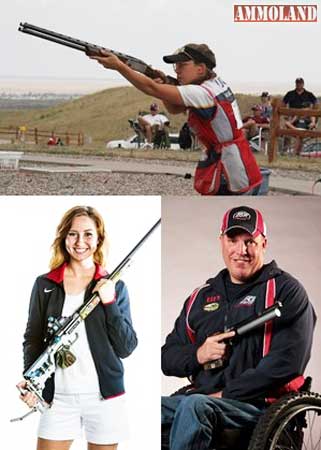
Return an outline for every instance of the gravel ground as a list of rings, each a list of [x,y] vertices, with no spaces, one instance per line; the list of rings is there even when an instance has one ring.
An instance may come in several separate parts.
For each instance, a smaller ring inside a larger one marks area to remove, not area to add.
[[[194,190],[192,180],[177,176],[168,175],[109,173],[43,173],[11,171],[2,171],[0,174],[0,195],[181,195],[185,196],[198,195]],[[284,195],[277,192],[270,191],[269,195]]]
[[[193,180],[173,175],[95,172],[68,173],[44,173],[2,170],[0,174],[0,195],[185,195],[198,195],[193,188]],[[89,159],[119,161],[158,165],[168,165],[186,167],[193,173],[195,162],[122,158],[93,156]],[[321,175],[316,172],[310,172],[273,169],[272,175],[282,176],[294,179],[316,180]],[[51,169],[62,166],[54,163],[55,155],[46,155],[53,159],[49,164],[43,163],[22,162],[24,166],[50,167]],[[268,195],[285,195],[278,192],[270,191]],[[74,155],[75,162],[82,157]]]
[[[321,174],[318,172],[310,172],[298,170],[272,169],[272,174],[293,179],[302,180],[314,181],[319,178],[321,177]]]
[[[0,173],[0,195],[195,195],[191,181],[177,176],[144,174],[96,173],[63,173],[58,174],[30,173],[14,171],[6,171]]]

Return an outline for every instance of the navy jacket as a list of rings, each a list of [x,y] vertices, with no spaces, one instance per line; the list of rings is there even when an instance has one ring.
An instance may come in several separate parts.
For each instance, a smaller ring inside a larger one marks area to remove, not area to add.
[[[309,360],[316,317],[312,306],[302,285],[290,275],[277,267],[276,263],[273,261],[263,267],[256,279],[244,284],[238,298],[228,300],[224,280],[229,275],[225,268],[215,278],[209,279],[199,291],[193,304],[187,299],[173,330],[168,336],[162,350],[162,369],[165,375],[190,378],[194,387],[187,394],[198,393],[209,394],[223,390],[223,397],[244,401],[260,405],[264,403],[264,399],[270,395],[271,391],[279,388],[303,373]],[[263,344],[265,328],[261,327],[242,337],[233,347],[232,352],[225,367],[215,370],[206,370],[197,362],[196,351],[210,335],[222,331],[255,314],[261,313],[265,308],[267,280],[274,278],[276,289],[275,300],[283,303],[282,316],[273,322],[270,351],[263,358]]]
[[[89,345],[97,372],[101,394],[105,399],[124,394],[123,367],[120,358],[124,358],[131,354],[137,345],[137,337],[132,325],[127,287],[119,280],[116,284],[116,301],[105,305],[100,303],[85,320],[85,324]],[[63,276],[65,265],[37,278],[32,291],[29,310],[29,315],[23,343],[24,357],[24,371],[40,356],[46,347],[47,325],[49,316],[61,317],[64,303],[65,295],[63,284]],[[98,280],[108,275],[100,266],[96,265],[96,270],[94,278],[87,288],[85,294],[84,302],[88,300],[92,294],[92,290]],[[51,403],[54,393],[54,374],[46,383],[43,393],[44,400]]]

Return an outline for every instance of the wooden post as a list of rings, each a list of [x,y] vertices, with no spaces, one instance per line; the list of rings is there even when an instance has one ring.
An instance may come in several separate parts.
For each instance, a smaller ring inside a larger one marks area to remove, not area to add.
[[[69,132],[66,132],[66,145],[70,145],[70,139]]]
[[[35,144],[38,144],[38,130],[36,127],[34,130],[34,134]]]
[[[268,159],[269,163],[273,162],[276,158],[277,154],[277,150],[278,140],[277,142],[279,127],[280,129],[280,117],[279,108],[281,105],[281,101],[278,99],[273,99],[272,101],[272,105],[273,109],[271,122],[270,125],[270,141],[268,151]]]

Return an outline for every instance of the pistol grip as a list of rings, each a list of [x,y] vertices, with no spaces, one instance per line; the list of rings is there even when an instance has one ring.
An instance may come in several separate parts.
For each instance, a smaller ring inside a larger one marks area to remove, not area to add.
[[[223,367],[224,363],[224,361],[221,357],[221,359],[213,360],[214,361],[209,361],[203,365],[204,369],[207,370],[215,369]]]

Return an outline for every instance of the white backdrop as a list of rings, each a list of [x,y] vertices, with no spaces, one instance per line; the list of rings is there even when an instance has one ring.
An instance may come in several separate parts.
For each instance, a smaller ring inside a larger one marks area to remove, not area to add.
[[[154,197],[29,197],[0,197],[1,220],[0,224],[1,248],[1,301],[2,305],[0,319],[1,367],[0,376],[2,403],[0,414],[3,442],[12,444],[12,448],[28,450],[35,449],[38,413],[30,416],[21,422],[10,423],[9,419],[27,412],[27,408],[19,399],[15,384],[22,379],[22,341],[27,318],[30,292],[35,278],[40,274],[47,272],[50,253],[50,246],[54,238],[56,228],[64,212],[75,205],[87,205],[95,207],[103,216],[110,242],[107,270],[111,271],[160,217],[160,197]],[[160,226],[137,253],[130,268],[125,271],[122,277],[129,289],[133,322],[138,335],[139,345],[132,355],[124,361],[125,369],[125,380],[132,439],[119,445],[119,450],[134,450],[159,447],[159,422],[160,375],[159,358],[160,303]],[[73,443],[72,450],[86,449],[85,439]]]

